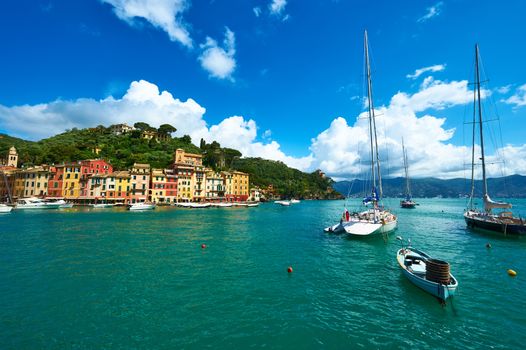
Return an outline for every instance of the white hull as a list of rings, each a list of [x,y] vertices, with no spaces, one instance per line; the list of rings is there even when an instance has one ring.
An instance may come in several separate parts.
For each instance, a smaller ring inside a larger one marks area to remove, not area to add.
[[[386,234],[396,229],[397,225],[397,218],[389,212],[383,211],[376,216],[383,219],[372,220],[366,218],[371,217],[372,213],[371,211],[365,211],[358,215],[350,217],[349,221],[342,221],[341,223],[325,228],[324,232],[345,233],[355,236],[367,236],[379,234]]]
[[[131,211],[138,211],[147,210],[151,210],[155,209],[155,204],[136,203],[127,208]]]
[[[247,204],[247,207],[258,207],[259,205],[259,203],[251,203]]]
[[[102,204],[92,204],[92,207],[97,209],[101,209],[112,208],[114,207],[114,204],[108,204],[104,203]]]
[[[0,204],[0,213],[8,213],[12,211],[13,207],[5,205],[6,204]]]
[[[290,201],[276,201],[273,203],[278,204],[282,206],[289,206],[291,205]]]
[[[231,203],[226,203],[221,202],[217,203],[211,203],[211,206],[214,207],[224,208],[228,207],[232,207],[234,205]]]
[[[23,199],[19,199],[17,203],[15,208],[18,210],[24,210],[45,209],[57,209],[60,207],[60,203],[48,202],[44,202],[43,200],[36,198],[21,198]]]
[[[291,202],[289,203],[295,204],[300,203],[300,200],[293,199],[289,201]]]

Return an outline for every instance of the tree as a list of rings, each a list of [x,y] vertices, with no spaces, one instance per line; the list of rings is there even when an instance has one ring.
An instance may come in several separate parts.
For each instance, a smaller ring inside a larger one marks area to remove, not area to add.
[[[192,142],[191,137],[188,135],[184,135],[181,139],[182,142],[187,144],[191,144]]]
[[[142,122],[136,122],[134,125],[135,128],[141,131],[151,130],[152,128],[148,123]]]
[[[177,131],[177,129],[171,125],[169,124],[162,124],[157,130],[159,134],[168,135],[169,135]]]

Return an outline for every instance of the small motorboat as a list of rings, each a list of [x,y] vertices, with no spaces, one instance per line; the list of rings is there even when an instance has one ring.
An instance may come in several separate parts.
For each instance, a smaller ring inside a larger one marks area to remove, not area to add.
[[[23,209],[21,210],[34,209],[58,209],[60,206],[60,204],[52,202],[46,202],[43,200],[38,198],[32,197],[28,198],[24,198],[18,199],[16,206],[17,211],[18,210]]]
[[[11,206],[9,206],[5,204],[0,204],[0,213],[8,213],[12,211],[13,207]]]
[[[97,204],[92,204],[92,207],[96,209],[103,209],[112,208],[116,205],[108,203],[95,203]]]
[[[292,202],[283,200],[279,200],[274,202],[276,204],[278,204],[282,206],[289,206],[292,204],[290,203]]]
[[[191,208],[208,208],[210,207],[210,203],[199,203],[191,202],[189,206]]]
[[[214,207],[224,208],[228,207],[232,207],[233,205],[233,203],[227,202],[218,202],[214,203],[211,203],[211,206]]]
[[[410,240],[404,248],[403,238],[399,236],[396,238],[402,242],[402,248],[397,253],[397,261],[404,275],[414,284],[425,291],[444,301],[455,294],[458,285],[458,281],[450,272],[450,266],[448,262],[436,259],[421,251],[410,246]]]
[[[140,203],[135,203],[129,206],[128,209],[128,210],[132,211],[151,210],[155,209],[156,205],[152,203],[138,202]]]
[[[290,203],[295,204],[300,203],[300,200],[296,199],[292,199],[291,198]]]

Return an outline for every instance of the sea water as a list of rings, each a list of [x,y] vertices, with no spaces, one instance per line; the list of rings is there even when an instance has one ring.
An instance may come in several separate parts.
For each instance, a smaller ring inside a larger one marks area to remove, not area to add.
[[[352,201],[304,201],[286,208],[269,202],[256,208],[219,208],[199,209],[161,208],[146,212],[130,212],[123,209],[99,209],[75,208],[67,210],[18,211],[0,216],[0,349],[103,349],[259,348],[286,349],[358,348],[473,349],[523,349],[526,343],[526,238],[474,232],[467,229],[462,216],[466,201],[458,199],[416,199],[421,204],[415,209],[399,209],[397,200],[385,201],[398,216],[398,229],[386,238],[381,236],[358,239],[323,232],[323,228],[339,221],[344,207],[355,210]],[[432,296],[417,288],[402,275],[395,256],[400,246],[397,235],[410,238],[414,246],[437,258],[449,261],[459,284],[456,295],[443,306]],[[516,214],[526,217],[526,200],[513,200]],[[506,274],[510,267],[519,273],[514,279]]]

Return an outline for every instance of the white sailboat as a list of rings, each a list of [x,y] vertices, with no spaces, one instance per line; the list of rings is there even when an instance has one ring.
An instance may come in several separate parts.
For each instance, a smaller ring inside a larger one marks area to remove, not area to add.
[[[368,114],[370,141],[372,187],[370,195],[363,198],[363,204],[367,205],[371,203],[372,207],[359,213],[351,214],[345,209],[343,216],[338,224],[325,228],[325,232],[346,233],[355,236],[367,236],[380,233],[387,233],[395,229],[397,225],[397,217],[381,205],[382,194],[382,185],[381,170],[376,129],[375,111],[373,101],[371,72],[369,58],[368,40],[367,31],[364,32],[364,44],[366,67],[368,101]]]
[[[417,205],[415,201],[412,198],[410,187],[410,183],[408,167],[407,152],[405,148],[403,138],[402,141],[402,147],[403,153],[404,167],[406,183],[406,188],[405,199],[401,201],[400,200],[400,204],[401,208],[412,209]]]
[[[479,64],[479,49],[477,44],[475,47],[475,80],[476,89],[474,91],[474,112],[478,108],[478,123],[476,120],[476,114],[473,115],[472,161],[471,182],[471,193],[468,208],[465,212],[464,216],[466,223],[469,228],[495,232],[500,232],[506,234],[517,234],[526,235],[526,220],[519,218],[513,216],[511,211],[502,211],[497,214],[493,213],[493,209],[511,209],[512,204],[503,202],[497,202],[491,199],[489,195],[486,174],[486,166],[484,148],[484,141],[483,124],[481,100]],[[475,184],[474,180],[475,154],[475,146],[476,124],[479,124],[479,130],[482,171],[483,197],[484,210],[479,210],[474,207],[474,190]]]

